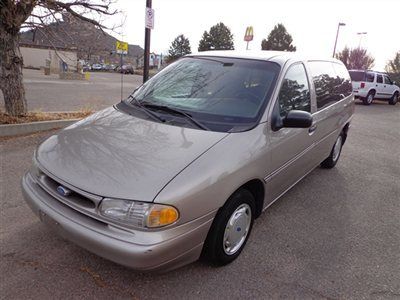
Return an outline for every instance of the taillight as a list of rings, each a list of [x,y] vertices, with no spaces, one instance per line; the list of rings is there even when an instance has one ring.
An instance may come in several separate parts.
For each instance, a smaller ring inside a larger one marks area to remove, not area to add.
[[[365,86],[365,82],[361,82],[360,87],[360,88],[364,88]]]

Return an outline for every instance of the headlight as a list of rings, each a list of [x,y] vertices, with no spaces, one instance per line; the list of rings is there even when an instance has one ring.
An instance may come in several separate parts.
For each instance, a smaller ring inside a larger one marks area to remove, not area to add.
[[[152,228],[165,226],[173,223],[177,221],[179,217],[179,213],[174,207],[166,205],[157,204],[126,200],[109,199],[105,198],[101,203],[100,208],[100,214],[107,218],[127,225],[131,227]]]

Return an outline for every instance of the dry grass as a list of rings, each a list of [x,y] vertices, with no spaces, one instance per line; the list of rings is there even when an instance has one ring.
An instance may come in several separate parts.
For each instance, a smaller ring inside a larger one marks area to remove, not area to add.
[[[31,122],[48,121],[54,120],[73,119],[80,119],[88,116],[93,113],[93,110],[86,108],[76,112],[58,113],[45,112],[37,111],[29,112],[25,115],[20,116],[16,117],[11,116],[0,110],[0,124],[18,124]]]

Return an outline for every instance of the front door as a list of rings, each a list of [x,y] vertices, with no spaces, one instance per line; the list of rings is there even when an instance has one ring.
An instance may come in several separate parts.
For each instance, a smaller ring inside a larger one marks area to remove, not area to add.
[[[393,83],[387,75],[384,75],[384,88],[385,98],[391,98],[395,91],[395,85],[394,87]]]
[[[265,177],[267,191],[270,201],[273,201],[311,170],[314,166],[312,159],[312,153],[313,139],[309,132],[309,129],[299,128],[282,128],[276,131],[270,129],[270,139],[269,143],[271,156],[271,168],[272,172]],[[275,104],[273,112],[278,117],[284,118],[290,110],[301,110],[311,112],[311,100],[309,88],[309,84],[303,63],[295,63],[289,67],[281,86],[278,98]]]
[[[376,81],[376,93],[375,97],[378,98],[388,98],[386,94],[384,81],[383,80],[383,75],[379,74],[377,74]]]

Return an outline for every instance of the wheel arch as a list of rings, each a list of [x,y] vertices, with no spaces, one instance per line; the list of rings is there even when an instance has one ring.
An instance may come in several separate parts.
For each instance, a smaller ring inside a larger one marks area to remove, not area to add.
[[[249,191],[253,196],[255,200],[256,211],[255,214],[255,218],[257,218],[261,215],[263,208],[264,202],[265,190],[264,183],[259,179],[252,179],[247,182],[238,188],[232,195],[241,189],[245,189]]]

